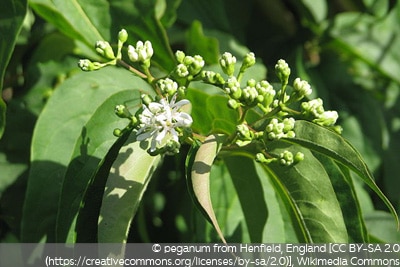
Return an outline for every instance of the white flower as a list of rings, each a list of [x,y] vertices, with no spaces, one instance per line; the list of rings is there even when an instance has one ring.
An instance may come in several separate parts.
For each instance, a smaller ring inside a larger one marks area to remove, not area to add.
[[[143,105],[143,112],[139,115],[140,127],[137,133],[137,140],[142,141],[147,139],[151,139],[151,143],[150,152],[153,152],[157,149],[172,141],[179,144],[179,134],[176,128],[183,128],[190,127],[193,121],[190,115],[180,110],[182,106],[191,103],[187,100],[181,100],[176,103],[176,93],[168,104],[167,99],[162,99],[158,102],[152,102],[147,105]]]

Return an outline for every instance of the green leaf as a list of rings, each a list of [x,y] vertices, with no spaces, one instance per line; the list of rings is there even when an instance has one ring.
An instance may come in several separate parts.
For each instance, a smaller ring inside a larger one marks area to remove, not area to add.
[[[209,135],[200,147],[192,147],[192,150],[188,156],[186,163],[186,177],[188,182],[189,190],[194,201],[213,225],[219,236],[224,243],[226,242],[217,220],[211,200],[210,189],[210,172],[215,158],[218,153],[225,138],[221,135]]]
[[[349,169],[327,157],[321,154],[316,153],[316,157],[323,165],[329,176],[341,208],[349,237],[349,242],[354,243],[362,243],[369,242],[368,237],[368,233],[364,221],[360,205]]]
[[[19,33],[20,32],[27,8],[27,0],[3,0],[0,4],[0,30],[2,37],[0,40],[0,93],[3,88],[3,78],[8,64],[15,46],[16,40]],[[3,99],[0,94],[0,138],[1,138],[4,132],[6,121],[6,105]]]
[[[222,133],[229,134],[236,130],[236,124],[238,120],[238,112],[227,107],[228,100],[226,96],[220,95],[211,95],[207,94],[202,91],[193,88],[189,88],[187,98],[191,101],[192,105],[192,110],[191,115],[194,122],[192,126],[196,131],[203,134],[218,133]]]
[[[99,167],[90,182],[84,193],[84,197],[80,205],[75,227],[71,226],[68,235],[71,236],[68,240],[76,240],[76,243],[98,243],[98,224],[103,195],[104,193],[107,180],[112,165],[118,156],[121,148],[125,143],[132,132],[125,132],[111,147],[104,158],[101,162]],[[86,227],[91,224],[90,228]]]
[[[116,139],[113,135],[114,128],[123,128],[127,123],[127,121],[119,119],[113,111],[116,105],[123,103],[128,100],[132,102],[136,101],[137,105],[132,111],[134,114],[140,106],[140,97],[141,93],[137,90],[125,90],[116,93],[104,100],[104,101],[91,116],[87,123],[83,126],[81,136],[75,141],[75,148],[73,153],[63,181],[61,194],[59,202],[59,209],[57,219],[57,242],[75,242],[75,220],[87,189],[90,183],[110,148]]]
[[[379,242],[386,243],[400,243],[400,233],[392,223],[392,219],[390,213],[382,211],[376,210],[365,214],[365,221],[371,235],[379,240]]]
[[[286,139],[288,142],[295,143],[308,148],[312,150],[323,154],[339,162],[357,173],[363,180],[382,200],[388,208],[395,218],[397,226],[400,226],[400,222],[395,209],[387,198],[382,192],[376,184],[372,175],[362,158],[360,154],[356,151],[354,147],[338,134],[325,128],[310,122],[298,120],[296,121],[294,130],[296,134],[296,137],[291,139]]]
[[[269,173],[275,188],[285,205],[292,218],[292,222],[296,231],[300,242],[323,243],[329,242],[344,243],[348,242],[346,227],[343,220],[343,216],[336,195],[329,178],[323,166],[312,154],[309,150],[299,146],[286,144],[282,142],[273,142],[269,147],[269,153],[278,155],[287,150],[293,153],[302,152],[305,156],[304,160],[292,166],[282,166],[279,162],[274,162],[263,166]]]
[[[192,55],[201,55],[207,64],[217,64],[220,56],[219,49],[218,40],[212,37],[208,37],[204,35],[202,25],[199,21],[194,21],[189,29],[186,33],[186,50],[187,54]]]
[[[107,180],[105,191],[103,197],[99,220],[98,231],[98,241],[102,243],[124,243],[127,241],[128,231],[132,220],[135,215],[144,192],[146,189],[151,177],[161,160],[161,156],[150,156],[145,149],[141,148],[141,143],[136,141],[136,137],[133,133],[121,149],[119,154],[112,167]]]
[[[93,72],[81,72],[67,80],[57,89],[49,100],[37,122],[32,140],[31,151],[31,165],[23,216],[22,223],[22,239],[26,242],[37,242],[44,238],[51,242],[55,242],[55,225],[58,208],[58,202],[61,192],[63,181],[68,165],[73,158],[76,144],[78,139],[82,140],[83,128],[100,105],[108,98],[119,91],[123,91],[129,88],[148,88],[145,82],[125,70],[109,67]],[[93,144],[96,140],[96,136],[87,136]],[[126,123],[114,115],[113,121],[121,121],[122,124]],[[98,134],[112,134],[110,133],[93,133]],[[83,147],[90,144],[82,143]],[[113,114],[113,109],[108,112]]]
[[[109,9],[109,3],[105,0],[73,0],[69,1],[57,0],[31,0],[30,5],[38,14],[54,25],[63,33],[73,39],[79,40],[90,47],[94,47],[95,42],[99,40],[110,40],[110,29],[111,21]]]
[[[268,217],[268,209],[266,203],[266,197],[264,194],[263,186],[254,167],[254,163],[249,158],[241,157],[227,157],[223,159],[228,168],[240,202],[246,222],[250,237],[250,241],[253,243],[263,243],[263,233]]]

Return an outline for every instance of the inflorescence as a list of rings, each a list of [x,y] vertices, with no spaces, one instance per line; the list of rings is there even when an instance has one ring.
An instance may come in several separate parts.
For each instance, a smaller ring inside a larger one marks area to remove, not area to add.
[[[218,61],[222,72],[209,71],[205,69],[205,61],[200,55],[190,56],[181,51],[175,53],[177,65],[167,76],[155,80],[150,71],[151,61],[154,51],[150,41],[137,41],[136,46],[128,45],[127,50],[127,57],[133,63],[139,64],[141,71],[122,61],[122,49],[124,44],[128,39],[128,34],[125,30],[121,30],[118,35],[117,53],[115,54],[111,45],[105,41],[96,42],[95,51],[109,61],[104,63],[93,62],[88,59],[81,59],[78,64],[81,69],[85,71],[97,70],[108,65],[121,65],[146,80],[154,88],[154,94],[143,94],[141,98],[143,104],[141,109],[132,115],[125,105],[116,105],[115,112],[118,116],[129,120],[129,124],[123,129],[114,129],[114,135],[121,136],[126,132],[135,131],[137,141],[149,142],[150,146],[148,150],[149,154],[173,154],[178,153],[182,142],[192,142],[196,139],[202,141],[201,135],[192,132],[191,127],[193,120],[191,116],[185,109],[191,105],[189,100],[185,99],[187,88],[192,81],[201,81],[219,88],[227,97],[227,107],[238,111],[238,118],[236,131],[227,138],[225,147],[242,149],[249,146],[257,149],[254,153],[256,161],[263,163],[279,162],[282,166],[289,166],[303,160],[305,155],[300,152],[294,154],[286,150],[278,155],[271,155],[267,149],[269,143],[283,138],[288,139],[296,137],[295,123],[297,119],[309,120],[319,125],[340,133],[341,128],[335,124],[339,114],[335,111],[326,111],[320,98],[308,100],[312,92],[311,84],[296,77],[290,86],[289,81],[291,70],[287,63],[281,58],[275,65],[275,73],[278,79],[278,83],[271,83],[266,80],[257,81],[253,79],[243,81],[244,73],[250,68],[256,64],[256,56],[251,52],[246,54],[240,63],[235,56],[228,52],[223,53]],[[249,109],[258,115],[258,120],[249,122],[247,116]]]

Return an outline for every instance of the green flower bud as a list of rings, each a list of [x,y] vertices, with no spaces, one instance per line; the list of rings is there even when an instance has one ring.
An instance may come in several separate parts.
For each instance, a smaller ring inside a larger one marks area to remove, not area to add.
[[[162,93],[171,96],[175,94],[177,92],[178,88],[178,84],[174,81],[169,78],[165,78],[167,79],[162,79],[157,82],[158,86],[159,86]]]
[[[188,68],[190,75],[194,76],[201,72],[201,71],[205,64],[205,62],[201,56],[197,55],[193,57],[188,56],[184,58],[184,64],[188,66]]]
[[[285,118],[283,121],[284,128],[283,129],[284,132],[287,132],[293,129],[295,125],[295,119],[291,117],[289,118]]]
[[[131,118],[132,116],[132,115],[129,111],[125,105],[117,105],[115,108],[115,113],[118,117],[123,118]]]
[[[240,83],[236,80],[236,77],[230,77],[226,83],[225,84],[224,88],[225,92],[231,96],[234,99],[238,100],[242,95],[242,91],[240,87]]]
[[[280,59],[275,66],[275,71],[277,76],[283,85],[287,85],[288,83],[288,81],[291,71],[288,65],[285,60],[281,59]]]
[[[154,53],[151,42],[146,40],[144,44],[142,41],[138,41],[135,47],[131,45],[128,46],[128,55],[129,59],[133,62],[139,62],[143,64],[148,67],[150,66],[150,60]]]
[[[258,95],[258,93],[255,87],[246,86],[242,91],[242,97],[247,105],[254,105],[256,104],[255,100],[257,99]]]
[[[285,135],[286,138],[295,138],[295,136],[296,136],[294,131],[288,131]]]
[[[228,76],[232,76],[234,72],[236,60],[236,56],[235,58],[231,53],[227,52],[225,52],[221,57],[219,61],[221,67],[224,73],[228,75]]]
[[[294,158],[294,163],[297,163],[304,160],[305,157],[303,153],[301,152],[297,152]]]
[[[312,90],[310,84],[306,81],[299,79],[301,78],[297,78],[294,80],[293,87],[294,89],[299,95],[301,97],[310,95],[312,92]]]
[[[124,132],[120,129],[116,128],[115,130],[114,128],[113,135],[116,137],[121,137],[123,133]]]
[[[282,123],[277,120],[279,119],[273,118],[267,126],[266,126],[264,134],[264,138],[267,140],[277,140],[281,138],[293,138],[295,137],[295,133],[292,129],[294,128],[295,120],[292,118],[285,118]]]
[[[268,81],[263,80],[265,81],[258,82],[255,86],[259,94],[263,96],[263,100],[264,101],[260,102],[265,108],[269,108],[269,107],[272,103],[276,94],[276,92],[273,88],[268,82]],[[265,110],[268,112],[268,109]]]
[[[201,73],[201,77],[204,82],[216,85],[221,85],[225,84],[225,81],[221,75],[221,74],[213,72],[214,71],[202,71]]]
[[[186,94],[187,88],[185,86],[181,86],[179,87],[178,88],[178,95],[183,98]]]
[[[281,165],[289,166],[293,164],[294,163],[294,159],[293,154],[289,151],[285,150],[287,151],[284,151],[284,152],[280,154],[280,161],[279,161]]]
[[[256,61],[255,54],[253,52],[249,52],[251,53],[246,54],[243,60],[242,67],[241,66],[241,71],[243,71],[252,66],[255,65]]]
[[[229,99],[228,102],[228,107],[234,109],[235,109],[239,108],[240,104],[239,102],[234,99]]]
[[[147,94],[142,94],[141,97],[141,99],[144,105],[148,106],[152,101],[153,103],[153,99]]]
[[[250,130],[247,125],[243,124],[241,124],[236,126],[237,134],[240,139],[244,141],[249,141],[253,139],[254,137],[254,133],[251,131]]]
[[[335,111],[325,111],[317,118],[312,121],[322,126],[333,126],[336,122],[338,118],[338,113]]]
[[[311,115],[318,118],[322,113],[324,113],[323,103],[322,99],[318,98],[316,99],[314,99],[307,102],[303,102],[301,105],[301,107],[303,110],[303,114],[310,115]]]
[[[249,79],[247,82],[247,86],[252,87],[256,87],[257,83],[254,79]]]
[[[187,66],[181,63],[182,64],[178,64],[176,68],[176,71],[175,71],[178,76],[182,78],[189,76],[189,72]]]
[[[255,160],[258,162],[263,163],[267,163],[267,160],[264,154],[262,153],[257,153],[256,156]]]
[[[138,120],[135,116],[131,116],[130,118],[131,120],[130,125],[132,126],[136,126],[138,124]]]
[[[179,63],[183,63],[184,60],[186,56],[185,53],[179,50],[175,52],[175,56],[177,60]]]
[[[105,66],[106,65],[98,62],[93,62],[88,59],[81,59],[80,61],[79,59],[78,66],[84,71],[90,71],[97,70]]]
[[[97,41],[95,47],[95,51],[96,49],[97,53],[109,59],[115,59],[115,56],[113,50],[111,46],[108,42],[104,41]]]
[[[128,34],[126,30],[124,29],[122,29],[118,34],[118,41],[122,43],[125,43],[126,42],[128,38]]]

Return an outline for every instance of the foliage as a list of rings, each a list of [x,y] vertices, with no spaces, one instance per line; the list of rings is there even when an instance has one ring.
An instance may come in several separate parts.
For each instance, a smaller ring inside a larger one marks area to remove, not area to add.
[[[229,242],[400,242],[397,213],[400,207],[398,169],[399,130],[398,109],[400,58],[398,49],[400,4],[390,0],[303,1],[151,0],[77,0],[71,1],[51,0],[7,0],[0,3],[0,68],[2,95],[0,106],[0,237],[3,242],[216,242],[222,240]],[[148,140],[155,107],[172,108],[175,126],[169,126],[165,137],[158,132],[152,132],[153,139]]]

